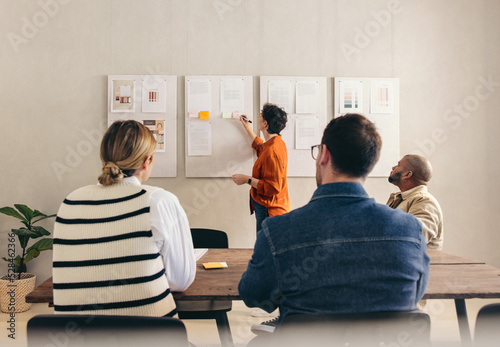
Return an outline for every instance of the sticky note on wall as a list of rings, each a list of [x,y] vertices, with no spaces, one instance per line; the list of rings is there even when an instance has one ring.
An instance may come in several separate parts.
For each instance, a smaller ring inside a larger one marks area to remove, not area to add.
[[[200,119],[209,119],[209,111],[200,111]]]
[[[222,118],[231,118],[232,116],[232,112],[230,111],[223,111],[222,114]]]
[[[189,118],[198,118],[198,111],[189,111]]]
[[[232,117],[235,119],[239,119],[243,112],[241,111],[233,111],[232,113]]]

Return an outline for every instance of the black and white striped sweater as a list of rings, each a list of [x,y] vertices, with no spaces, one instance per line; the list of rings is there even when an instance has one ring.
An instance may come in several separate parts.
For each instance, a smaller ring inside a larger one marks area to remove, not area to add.
[[[175,305],[166,276],[162,259],[152,236],[150,220],[150,195],[153,191],[147,191],[136,185],[125,183],[118,183],[111,186],[92,185],[81,188],[71,193],[63,202],[57,215],[54,230],[53,264],[54,306],[56,313],[71,313],[121,315],[161,316],[176,314]]]

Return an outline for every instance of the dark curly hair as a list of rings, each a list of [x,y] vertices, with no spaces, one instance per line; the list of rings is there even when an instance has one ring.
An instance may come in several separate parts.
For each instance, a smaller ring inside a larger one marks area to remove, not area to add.
[[[262,116],[264,120],[268,122],[268,128],[267,130],[269,134],[277,134],[279,135],[281,131],[285,128],[288,119],[287,114],[283,108],[281,108],[274,104],[266,103],[263,107],[262,112]]]

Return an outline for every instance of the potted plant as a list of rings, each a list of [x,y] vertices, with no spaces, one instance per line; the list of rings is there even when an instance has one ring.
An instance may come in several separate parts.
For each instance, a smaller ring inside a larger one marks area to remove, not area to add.
[[[18,229],[12,229],[8,236],[7,253],[7,257],[2,257],[2,259],[8,262],[8,273],[0,279],[0,301],[1,311],[10,313],[17,312],[23,312],[30,309],[31,304],[25,302],[25,296],[35,289],[36,275],[27,272],[26,264],[35,258],[39,256],[41,251],[52,249],[52,238],[43,238],[28,247],[29,240],[51,235],[46,229],[40,226],[33,225],[47,218],[55,217],[55,215],[47,215],[37,210],[33,210],[25,205],[15,203],[14,207],[6,207],[0,208],[0,213],[16,218],[24,225]],[[22,252],[17,254],[15,239],[16,234]]]

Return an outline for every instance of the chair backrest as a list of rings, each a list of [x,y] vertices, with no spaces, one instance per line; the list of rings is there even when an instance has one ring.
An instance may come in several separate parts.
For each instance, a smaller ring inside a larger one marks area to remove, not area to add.
[[[178,319],[167,317],[110,316],[106,315],[69,315],[58,314],[54,315],[40,315],[32,317],[27,323],[27,333],[28,347],[66,346],[77,347],[111,347],[146,346],[150,347],[157,346],[188,346],[187,334],[183,322]]]
[[[276,331],[276,341],[279,346],[357,346],[361,347],[380,346],[410,346],[414,347],[431,346],[430,339],[430,318],[426,313],[415,311],[413,312],[382,312],[355,314],[290,315],[286,317]]]
[[[475,326],[474,341],[474,345],[479,347],[483,347],[498,346],[500,339],[500,304],[491,304],[483,307],[479,310],[477,317]]]
[[[228,238],[226,233],[222,231],[218,230],[211,229],[197,228],[191,228],[191,232],[193,241],[194,248],[228,248]]]

